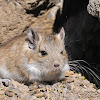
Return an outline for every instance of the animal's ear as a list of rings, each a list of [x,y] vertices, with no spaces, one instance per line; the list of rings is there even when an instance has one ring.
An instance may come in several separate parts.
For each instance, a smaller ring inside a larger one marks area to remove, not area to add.
[[[36,48],[37,43],[39,40],[39,36],[35,31],[35,29],[34,31],[31,27],[28,31],[27,35],[28,37],[29,43],[28,44],[29,48],[34,49]]]
[[[63,40],[64,40],[65,36],[65,31],[63,27],[62,27],[60,31],[57,35],[57,37]]]

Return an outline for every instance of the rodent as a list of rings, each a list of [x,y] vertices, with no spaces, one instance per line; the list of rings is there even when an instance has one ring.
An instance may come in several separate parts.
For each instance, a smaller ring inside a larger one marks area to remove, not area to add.
[[[65,34],[64,29],[62,28],[59,33],[54,35],[52,34],[45,34],[45,35],[37,33],[36,31],[31,28],[30,28],[27,33],[27,35],[25,35],[19,36],[10,41],[5,45],[2,45],[0,48],[0,78],[3,79],[12,79],[21,82],[29,82],[40,81],[44,81],[48,82],[49,81],[60,80],[64,77],[64,73],[71,68],[69,67],[68,62],[68,58],[67,54],[65,50],[64,40]]]

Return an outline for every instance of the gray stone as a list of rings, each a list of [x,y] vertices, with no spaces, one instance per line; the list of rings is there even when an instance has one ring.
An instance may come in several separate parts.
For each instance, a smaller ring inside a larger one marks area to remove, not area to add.
[[[4,87],[3,83],[1,81],[0,83],[0,89],[1,91]]]
[[[90,14],[94,16],[99,18],[100,20],[100,0],[89,0],[89,5],[88,3],[87,9],[89,13]]]

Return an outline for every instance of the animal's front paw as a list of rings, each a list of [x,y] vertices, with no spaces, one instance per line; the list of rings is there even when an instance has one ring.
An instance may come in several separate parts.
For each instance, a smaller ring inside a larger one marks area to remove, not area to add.
[[[0,79],[0,83],[1,81],[4,85],[5,86],[9,86],[11,80],[7,79]]]

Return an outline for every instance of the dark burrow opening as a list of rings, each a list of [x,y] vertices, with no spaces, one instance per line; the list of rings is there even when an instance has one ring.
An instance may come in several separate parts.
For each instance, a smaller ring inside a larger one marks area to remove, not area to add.
[[[61,27],[64,27],[66,34],[65,42],[66,48],[67,51],[69,56],[69,60],[83,60],[87,62],[88,62],[88,64],[82,61],[77,61],[83,66],[78,68],[82,69],[80,71],[89,81],[95,83],[99,89],[100,87],[100,33],[100,23],[98,19],[99,18],[94,17],[87,12],[87,6],[89,2],[88,0],[64,0],[62,12],[62,14],[59,9],[57,12],[56,19],[54,25],[54,29],[53,27],[54,32],[58,32]],[[82,71],[83,69],[83,73]],[[88,65],[89,64],[91,65]]]

